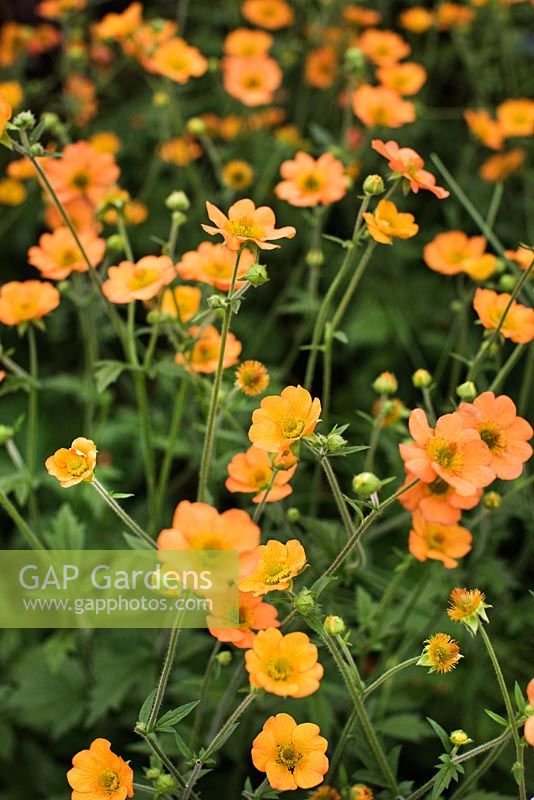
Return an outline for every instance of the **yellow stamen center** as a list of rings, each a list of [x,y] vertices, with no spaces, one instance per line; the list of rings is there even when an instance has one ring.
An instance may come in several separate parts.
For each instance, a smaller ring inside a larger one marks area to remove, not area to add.
[[[294,670],[290,663],[285,658],[275,658],[268,662],[266,669],[268,676],[275,681],[286,681],[292,677]]]
[[[114,771],[110,769],[105,769],[101,774],[100,779],[100,783],[105,792],[110,795],[114,793],[120,786],[120,779],[118,774]]]
[[[496,451],[502,449],[503,445],[502,436],[502,432],[496,424],[486,423],[478,427],[478,431],[482,439],[491,451]]]
[[[444,469],[452,471],[458,471],[461,467],[463,463],[462,455],[458,451],[456,444],[436,437],[430,441],[427,447],[427,451],[431,459]]]
[[[299,437],[303,431],[305,426],[305,422],[301,419],[292,418],[285,420],[281,423],[281,430],[284,438],[289,439],[294,439]]]
[[[302,758],[302,754],[297,752],[295,748],[292,744],[287,745],[279,745],[276,760],[277,763],[286,768],[289,772],[293,773],[297,764]]]
[[[261,239],[264,233],[263,228],[255,223],[252,217],[247,217],[245,216],[229,220],[228,227],[231,234],[235,236],[247,239]]]
[[[272,562],[265,565],[264,570],[264,583],[268,585],[276,585],[283,581],[287,580],[290,576],[290,571],[286,563],[278,562]]]

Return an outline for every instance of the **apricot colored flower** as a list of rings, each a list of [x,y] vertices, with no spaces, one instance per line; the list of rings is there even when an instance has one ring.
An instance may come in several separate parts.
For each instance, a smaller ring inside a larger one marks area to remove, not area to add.
[[[405,62],[403,63],[379,67],[376,72],[377,78],[382,85],[404,96],[409,96],[417,94],[424,84],[427,78],[427,73],[423,66],[414,62]]]
[[[418,34],[426,32],[434,23],[434,15],[430,10],[423,6],[413,6],[403,11],[399,16],[399,25],[412,33]]]
[[[296,233],[295,227],[287,226],[276,230],[275,226],[276,222],[274,212],[267,206],[256,207],[251,199],[242,199],[233,204],[229,209],[227,218],[213,203],[206,202],[208,216],[215,226],[211,226],[203,224],[202,228],[211,235],[221,234],[230,250],[237,250],[246,242],[253,242],[259,249],[274,249],[281,245],[272,244],[270,240],[284,238],[293,238]]]
[[[112,154],[108,153],[98,153],[87,141],[79,141],[64,148],[61,158],[49,158],[41,160],[41,165],[60,201],[66,203],[80,199],[86,200],[94,206],[100,202],[119,178],[120,171]]]
[[[218,365],[221,342],[221,335],[214,326],[209,325],[203,328],[196,326],[189,328],[188,333],[194,338],[194,342],[189,352],[185,353],[176,353],[175,362],[197,373],[208,374],[216,372]],[[223,368],[234,366],[237,362],[242,349],[241,342],[229,331],[226,341],[223,362]]]
[[[442,2],[436,9],[436,22],[439,30],[449,30],[453,28],[464,28],[468,26],[474,18],[475,14],[474,10],[463,5],[452,2]]]
[[[382,30],[371,28],[363,32],[357,40],[356,45],[371,61],[380,66],[395,64],[410,54],[411,49],[408,43],[398,34],[389,30]]]
[[[357,27],[370,27],[379,24],[381,20],[381,14],[376,10],[357,4],[352,4],[347,6],[343,10],[343,17],[348,23]]]
[[[446,569],[452,569],[458,566],[458,559],[470,552],[472,545],[472,534],[465,528],[455,524],[449,525],[427,521],[420,511],[416,511],[412,517],[412,524],[409,536],[409,551],[416,559],[423,562],[429,559],[441,561]]]
[[[272,101],[274,93],[280,86],[284,75],[277,62],[271,57],[264,55],[251,58],[246,58],[233,56],[225,58],[222,63],[223,75],[223,84],[227,93],[249,107],[254,107],[268,104]]]
[[[423,666],[429,667],[429,673],[437,672],[444,675],[454,669],[463,656],[460,653],[458,643],[447,634],[443,633],[436,633],[426,640],[422,655],[417,664]]]
[[[466,497],[459,494],[455,488],[440,478],[436,478],[433,482],[427,483],[420,481],[402,494],[399,498],[400,504],[407,510],[411,512],[419,511],[428,521],[451,525],[459,522],[463,510],[470,510],[477,506],[482,495],[482,489],[477,490],[475,494]],[[416,476],[409,473],[403,485],[405,486],[414,481]]]
[[[275,540],[270,540],[264,545],[259,546],[256,555],[256,565],[251,575],[240,582],[240,590],[245,591],[250,591],[257,595],[265,594],[274,590],[283,591],[289,588],[292,581],[306,566],[306,555],[304,549],[298,540],[290,540],[285,544]]]
[[[305,70],[305,80],[308,85],[320,89],[326,89],[332,86],[337,76],[339,69],[339,59],[336,49],[330,44],[325,44],[310,50],[306,57]]]
[[[91,744],[89,750],[83,750],[76,754],[72,760],[73,768],[68,771],[67,779],[72,791],[71,800],[124,800],[128,797],[133,797],[133,770],[123,759],[112,752],[110,743],[107,739],[97,738]]]
[[[94,35],[101,40],[117,40],[119,41],[132,35],[142,25],[142,14],[143,8],[141,2],[132,2],[122,13],[116,13],[112,12],[105,15],[100,21],[96,23],[93,29]]]
[[[180,84],[185,84],[193,77],[200,77],[207,71],[208,63],[206,59],[197,48],[189,45],[182,38],[171,38],[157,46],[149,61],[148,67],[150,71],[168,78]]]
[[[13,21],[9,21],[0,26],[0,67],[3,68],[12,66],[20,55],[24,50],[28,39],[31,33],[29,28]]]
[[[87,6],[87,0],[44,0],[37,5],[36,10],[38,14],[42,17],[55,20],[59,19],[69,14],[82,11]]]
[[[457,411],[464,420],[466,426],[475,428],[490,451],[491,457],[491,466],[497,478],[504,480],[512,480],[520,476],[523,469],[523,465],[532,456],[532,448],[528,443],[534,434],[532,427],[526,420],[518,416],[514,402],[506,395],[495,396],[493,392],[488,391],[481,394],[471,403],[461,403]]]
[[[118,136],[113,131],[97,131],[90,137],[89,142],[96,151],[100,153],[109,153],[114,155],[121,149],[121,142]]]
[[[534,252],[529,248],[520,246],[517,250],[505,250],[505,257],[510,260],[515,262],[522,270],[527,270],[530,266],[534,257]]]
[[[184,253],[176,266],[177,274],[185,280],[198,281],[215,287],[220,290],[225,291],[229,289],[236,256],[235,249],[230,249],[224,244],[214,244],[210,242],[203,242],[195,250]],[[237,272],[237,286],[240,284],[254,262],[254,255],[246,248],[241,252]]]
[[[434,176],[423,168],[425,162],[416,151],[410,148],[402,148],[393,140],[386,142],[375,138],[372,142],[372,148],[388,160],[388,165],[392,171],[401,175],[409,182],[411,190],[416,193],[421,189],[430,191],[439,199],[443,199],[449,196],[449,192],[443,188],[436,185],[436,180]]]
[[[471,590],[457,587],[453,589],[450,595],[450,606],[447,610],[448,616],[453,620],[464,624],[473,635],[477,631],[480,619],[486,622],[489,621],[486,613],[486,609],[491,607],[485,603],[485,594],[476,588]]]
[[[157,295],[163,287],[171,283],[176,276],[176,271],[172,261],[168,256],[145,256],[135,263],[128,261],[123,261],[117,266],[111,266],[108,270],[108,279],[102,284],[102,291],[111,303],[129,303],[137,300],[148,301]]]
[[[33,55],[40,55],[54,49],[60,44],[61,36],[57,28],[53,25],[46,23],[29,28],[28,38],[25,44],[27,52]]]
[[[521,169],[526,157],[526,151],[522,148],[515,148],[505,153],[497,153],[489,157],[481,166],[479,170],[479,174],[486,182],[498,182],[503,181],[515,174]]]
[[[527,98],[517,98],[515,99],[509,99],[500,104],[497,108],[496,114],[498,122],[505,137],[530,137],[534,135],[534,100]]]
[[[202,293],[198,287],[186,286],[178,286],[171,289],[166,289],[163,294],[160,309],[160,311],[178,319],[182,322],[186,322],[196,314],[200,306]]]
[[[486,240],[483,236],[477,236],[469,237],[461,231],[454,230],[438,234],[433,240],[424,247],[423,256],[425,263],[429,268],[442,274],[449,275],[458,274],[462,272],[477,280],[484,280],[493,274],[497,265],[497,260],[495,256],[485,252]]]
[[[318,690],[323,673],[323,668],[318,662],[318,649],[303,632],[294,632],[284,635],[276,628],[271,627],[259,632],[253,641],[252,648],[245,653],[245,664],[252,686],[282,697],[302,698],[310,695]]]
[[[367,127],[374,127],[378,126],[396,128],[415,120],[415,106],[409,101],[403,100],[398,92],[383,86],[373,86],[369,84],[362,84],[352,93],[351,102],[354,113],[363,123]]]
[[[524,730],[524,736],[528,744],[534,747],[534,714],[530,714],[525,721]],[[531,708],[534,707],[534,678],[529,681],[527,688],[527,696],[528,702]]]
[[[100,230],[101,226],[97,221],[95,207],[86,199],[81,197],[64,204],[64,209],[70,221],[78,232],[89,230],[94,231]],[[48,228],[52,230],[65,226],[65,222],[62,216],[59,212],[55,204],[49,203],[45,210],[45,223]]]
[[[374,240],[383,244],[392,244],[394,238],[408,239],[416,235],[419,229],[412,214],[399,212],[393,202],[383,199],[378,204],[374,213],[367,212],[363,214],[369,233]]]
[[[230,32],[225,38],[223,48],[225,54],[229,56],[236,56],[245,58],[249,58],[266,55],[271,47],[274,41],[272,36],[264,31],[251,30],[246,28],[239,28]]]
[[[293,160],[284,161],[280,168],[281,175],[284,180],[277,184],[275,188],[275,194],[280,198],[297,207],[312,207],[319,204],[328,205],[340,199],[346,194],[348,181],[345,172],[343,163],[337,159],[329,152],[323,153],[317,160],[306,152],[298,151]]]
[[[356,784],[351,787],[349,795],[350,800],[374,800],[374,793],[371,788],[366,785],[362,784]]]
[[[22,204],[27,199],[27,192],[23,183],[12,178],[6,178],[4,179],[0,179],[0,205],[15,207]]]
[[[157,539],[158,550],[226,550],[239,552],[240,575],[248,575],[256,562],[256,553],[260,539],[260,529],[245,511],[238,509],[231,509],[220,513],[207,503],[183,500],[177,505],[173,516],[172,527],[161,531]]]
[[[212,620],[208,619],[210,634],[222,642],[228,642],[239,648],[248,649],[252,647],[256,635],[256,631],[279,627],[278,613],[275,607],[250,593],[239,592],[239,626],[235,628],[219,628],[211,627]]]
[[[241,390],[246,395],[251,397],[256,396],[264,391],[269,384],[270,380],[269,372],[263,363],[256,360],[246,360],[240,365],[236,371],[236,375],[235,386]]]
[[[252,446],[244,453],[237,453],[228,464],[228,477],[225,484],[229,492],[254,493],[253,502],[258,504],[266,498],[266,502],[276,502],[288,496],[292,491],[289,482],[293,476],[296,469],[296,465],[287,470],[279,470],[275,471],[268,454],[263,450]]]
[[[0,323],[12,326],[41,318],[55,309],[60,304],[60,296],[58,291],[51,283],[34,280],[20,282],[14,281],[7,283],[0,287]]]
[[[96,87],[93,81],[79,74],[70,74],[66,80],[64,86],[64,92],[66,103],[69,113],[76,125],[80,126],[84,126],[93,119],[97,112],[98,108],[98,104]]]
[[[497,150],[501,149],[503,142],[503,132],[500,124],[490,116],[486,110],[482,109],[474,110],[470,109],[466,109],[464,113],[464,117],[470,131],[482,144],[491,149]]]
[[[62,488],[69,488],[83,481],[90,482],[94,479],[94,471],[96,464],[97,449],[95,443],[91,440],[83,437],[79,437],[74,440],[69,448],[60,448],[53,455],[46,459],[45,465],[48,473],[59,481]]]
[[[35,168],[30,160],[30,159],[23,157],[10,162],[9,163],[6,168],[6,174],[11,178],[20,181],[28,180],[36,177],[36,173]]]
[[[534,310],[514,301],[512,301],[500,330],[501,335],[516,343],[527,343],[534,339]],[[507,293],[498,293],[487,289],[477,288],[474,297],[473,306],[483,326],[488,329],[495,329],[498,325],[511,300],[511,295]]]
[[[2,113],[1,109],[2,107],[2,99],[6,100],[12,109],[18,107],[24,98],[24,92],[20,82],[13,80],[5,81],[0,82],[0,116]]]
[[[178,166],[186,166],[193,161],[201,157],[202,153],[202,149],[198,142],[189,133],[184,135],[170,139],[161,144],[158,151],[160,158],[165,162],[174,164]]]
[[[0,91],[0,136],[2,136],[6,127],[7,123],[11,117],[12,113],[12,108],[4,92]]]
[[[64,280],[73,272],[87,272],[88,266],[69,228],[65,227],[59,227],[52,233],[45,233],[40,236],[38,246],[31,247],[28,252],[28,262],[39,270],[45,278],[53,280]],[[102,260],[106,247],[106,242],[89,231],[77,234],[92,267],[98,266]]]
[[[262,400],[259,408],[254,411],[252,417],[252,424],[249,430],[249,437],[251,442],[262,449],[272,452],[287,449],[304,436],[308,436],[314,431],[321,412],[321,404],[318,398],[313,399],[308,391],[299,385],[286,387],[280,394],[267,397]]]
[[[254,179],[254,171],[251,165],[246,161],[239,159],[228,162],[223,168],[221,177],[223,182],[228,188],[239,191],[249,187],[252,183]]]
[[[270,30],[276,30],[291,25],[294,19],[294,13],[289,3],[284,0],[244,0],[241,10],[244,17],[248,22]]]

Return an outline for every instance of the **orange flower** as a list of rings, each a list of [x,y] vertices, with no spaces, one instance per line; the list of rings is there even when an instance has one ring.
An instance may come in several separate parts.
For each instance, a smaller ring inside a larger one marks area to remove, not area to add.
[[[254,411],[252,417],[252,424],[249,430],[249,437],[252,443],[264,450],[271,452],[288,449],[292,444],[297,442],[304,436],[310,435],[316,427],[321,411],[321,404],[318,398],[313,399],[308,391],[299,385],[286,387],[280,394],[267,397],[262,400],[259,408]]]
[[[7,123],[11,117],[12,113],[12,108],[4,92],[0,91],[0,136],[2,136],[6,127]]]
[[[35,168],[30,160],[30,159],[24,157],[10,162],[6,168],[6,174],[13,179],[22,181],[31,179],[36,176]]]
[[[214,244],[210,242],[203,242],[195,250],[184,253],[176,266],[177,273],[185,280],[193,280],[208,284],[225,292],[229,289],[236,256],[235,250],[231,250],[224,244]],[[237,284],[238,287],[254,262],[254,255],[246,248],[241,254],[237,272]]]
[[[171,528],[162,530],[157,538],[157,547],[161,550],[235,550],[239,553],[240,575],[249,574],[255,562],[256,554],[260,539],[260,530],[245,511],[238,509],[233,509],[220,513],[208,503],[183,501],[176,505]]]
[[[95,37],[101,40],[121,40],[130,36],[142,25],[142,3],[138,2],[133,2],[122,13],[108,13],[94,26],[93,30]]]
[[[317,647],[311,643],[309,637],[301,632],[294,632],[284,635],[274,627],[259,632],[255,638],[251,649],[245,653],[245,665],[250,677],[251,686],[262,689],[278,696],[300,698],[311,695],[318,690],[323,673],[323,667],[319,664]]]
[[[406,491],[399,497],[399,501],[404,508],[411,512],[419,511],[430,522],[434,522],[446,525],[451,525],[459,521],[463,510],[470,510],[477,506],[482,495],[482,489],[477,490],[472,496],[463,496],[458,493],[455,488],[440,478],[436,478],[433,482],[427,483],[420,481],[410,489]],[[403,486],[406,486],[414,480],[416,475],[408,473]]]
[[[201,291],[198,287],[184,286],[178,286],[173,289],[166,289],[163,294],[160,311],[178,319],[182,322],[186,322],[196,314],[200,306],[201,298]]]
[[[278,613],[275,607],[263,601],[261,597],[256,597],[250,593],[239,592],[239,627],[233,628],[217,628],[209,627],[210,634],[222,642],[229,642],[238,648],[247,649],[252,648],[255,637],[255,631],[279,627]],[[211,624],[212,620],[207,620]]]
[[[238,191],[247,188],[253,183],[254,177],[254,171],[251,165],[246,161],[239,159],[228,162],[224,167],[221,176],[223,182],[227,187]]]
[[[197,48],[189,45],[181,38],[171,38],[158,45],[148,62],[147,67],[151,72],[167,77],[180,84],[185,84],[193,77],[200,77],[207,71],[208,63],[206,59]]]
[[[316,160],[306,152],[298,151],[293,160],[284,161],[280,168],[281,176],[285,179],[275,186],[275,194],[280,198],[297,207],[311,207],[319,204],[328,205],[340,199],[346,194],[348,181],[345,172],[343,163],[337,159],[329,152],[324,153]]]
[[[148,301],[157,295],[163,287],[171,283],[176,276],[175,268],[171,259],[167,256],[145,256],[135,263],[128,261],[123,261],[117,266],[111,266],[108,270],[108,279],[102,284],[102,291],[111,303],[128,303],[138,300]]]
[[[209,325],[203,328],[196,326],[189,328],[188,332],[195,340],[191,349],[187,354],[177,353],[175,357],[175,363],[183,365],[194,372],[206,374],[214,373],[217,369],[221,344],[221,335],[214,326]],[[227,368],[236,364],[242,349],[242,345],[230,331],[226,340],[223,362],[223,368]]]
[[[435,560],[443,562],[445,568],[452,569],[458,566],[458,559],[470,552],[472,544],[472,535],[466,528],[456,525],[446,525],[439,523],[430,522],[417,510],[412,517],[412,526],[409,537],[409,551],[418,561]]]
[[[436,9],[436,19],[438,30],[448,30],[452,28],[464,28],[469,25],[475,15],[474,10],[465,6],[450,2],[442,2]]]
[[[87,199],[79,198],[64,204],[64,208],[70,221],[78,232],[87,231],[98,231],[102,227],[96,222],[95,209]],[[45,210],[45,222],[48,228],[54,230],[65,226],[64,220],[54,204],[50,203]]]
[[[26,46],[27,51],[32,55],[40,55],[54,49],[60,44],[61,36],[57,28],[53,25],[45,23],[34,27],[30,29]]]
[[[270,376],[268,371],[264,364],[256,360],[246,360],[240,365],[236,371],[236,375],[235,386],[239,388],[244,394],[251,397],[259,394],[263,392],[269,384],[270,380]]]
[[[505,253],[506,258],[515,262],[521,269],[526,270],[529,268],[534,257],[534,252],[528,248],[520,246],[517,250],[506,250]]]
[[[4,205],[14,207],[23,203],[27,197],[27,192],[25,187],[20,181],[9,178],[0,179],[0,205]]]
[[[402,12],[399,16],[399,25],[412,33],[418,34],[426,32],[434,23],[434,15],[430,10],[422,6],[414,6]]]
[[[503,140],[503,132],[499,123],[490,116],[486,110],[482,109],[474,110],[470,109],[466,109],[464,113],[464,117],[469,128],[473,135],[488,148],[498,150],[502,148]]]
[[[45,233],[40,237],[38,246],[31,247],[28,252],[28,262],[37,268],[45,278],[55,280],[64,280],[73,272],[87,272],[88,266],[69,228],[65,227],[59,227],[52,233]],[[104,239],[97,238],[94,233],[88,231],[77,234],[93,268],[99,265],[103,257],[106,247],[106,243]]]
[[[68,203],[74,200],[83,199],[95,206],[99,203],[119,178],[120,171],[113,156],[108,153],[98,153],[87,141],[79,141],[64,148],[61,158],[57,159],[50,158],[41,160],[41,165],[61,203]]]
[[[227,489],[231,492],[254,493],[253,502],[260,503],[265,497],[267,502],[277,502],[292,493],[292,489],[288,484],[293,476],[296,469],[296,465],[287,470],[275,471],[267,453],[253,446],[244,453],[237,453],[228,464],[228,478],[225,484]],[[274,474],[274,480],[270,489],[269,488]]]
[[[252,30],[245,28],[241,28],[231,31],[225,38],[223,47],[225,55],[249,58],[266,55],[273,44],[273,37],[269,34],[263,31]]]
[[[527,343],[534,339],[534,310],[514,301],[513,300],[500,329],[502,336],[516,343]],[[483,326],[488,329],[496,329],[511,299],[511,295],[507,293],[497,293],[491,290],[477,288],[474,297],[473,306]]]
[[[289,588],[292,581],[306,566],[306,555],[304,549],[298,540],[290,540],[285,544],[275,540],[269,540],[266,544],[258,547],[255,557],[255,568],[251,575],[239,583],[242,591],[253,592],[255,596],[267,593],[274,590],[283,591]]]
[[[198,142],[189,134],[184,135],[167,140],[160,146],[158,152],[161,159],[166,162],[174,164],[178,166],[185,166],[202,156],[202,149]]]
[[[3,68],[12,66],[24,49],[31,32],[30,28],[13,21],[9,21],[0,27],[0,67]]]
[[[291,25],[294,20],[294,14],[290,5],[284,0],[245,0],[241,10],[244,17],[248,22],[270,30],[276,30]]]
[[[294,227],[288,226],[278,229],[274,228],[276,223],[274,212],[267,206],[256,207],[251,199],[241,199],[230,207],[227,218],[213,203],[206,202],[208,216],[216,226],[202,225],[203,230],[212,235],[221,234],[230,250],[237,250],[246,242],[253,242],[259,249],[274,249],[280,245],[272,244],[270,240],[284,238],[293,238],[297,232]]]
[[[45,465],[48,473],[59,481],[62,488],[68,488],[78,484],[83,481],[90,482],[94,479],[94,471],[96,464],[97,449],[95,444],[92,440],[82,437],[78,437],[72,443],[70,448],[61,448],[46,460]]]
[[[450,594],[450,606],[447,610],[448,617],[453,620],[466,625],[471,633],[476,633],[479,626],[479,620],[489,621],[485,609],[491,607],[485,601],[485,594],[478,589],[468,590],[464,588],[455,587]]]
[[[327,740],[320,736],[320,729],[315,723],[303,723],[298,725],[290,715],[282,713],[270,717],[265,723],[262,730],[253,741],[251,756],[255,768],[266,773],[270,787],[280,791],[311,788],[319,784],[328,770],[329,762],[325,754],[328,744]]]
[[[78,74],[73,74],[68,76],[64,86],[64,93],[70,113],[76,125],[80,126],[84,126],[96,115],[98,108],[97,94],[95,84],[90,79]]]
[[[41,318],[55,309],[60,304],[60,296],[58,291],[51,283],[34,280],[30,280],[22,282],[12,281],[0,286],[0,322],[6,325],[15,325]]]
[[[274,59],[264,55],[251,58],[246,58],[233,56],[224,58],[222,63],[223,75],[223,85],[228,94],[237,99],[247,106],[252,107],[269,104],[272,100],[275,91],[281,86],[283,74],[278,64]]]
[[[381,66],[395,64],[410,54],[411,49],[408,43],[398,34],[389,30],[381,30],[372,28],[364,31],[358,39],[356,43],[357,48],[363,52],[371,61]]]
[[[386,142],[375,138],[372,142],[372,148],[388,160],[388,165],[392,171],[401,175],[409,182],[411,190],[416,193],[421,189],[430,191],[439,199],[443,199],[449,196],[449,192],[441,187],[437,186],[435,176],[423,169],[424,161],[417,152],[410,148],[402,148],[393,140]]]
[[[427,73],[423,66],[414,62],[405,62],[405,63],[379,67],[376,72],[377,78],[382,85],[397,92],[401,95],[413,95],[417,94],[424,84],[427,78]]]
[[[482,164],[479,170],[479,175],[488,182],[500,182],[517,173],[524,163],[526,156],[525,150],[521,148],[516,148],[504,153],[498,153],[491,156]]]
[[[461,496],[471,496],[476,494],[477,490],[486,486],[493,481],[495,474],[491,466],[491,456],[487,446],[473,427],[466,427],[463,416],[457,413],[445,414],[438,419],[434,430],[429,426],[425,412],[421,409],[415,409],[410,414],[409,427],[414,444],[400,444],[400,453],[406,468],[424,482],[430,483],[439,477],[455,488]]]
[[[121,142],[118,136],[113,131],[98,131],[90,137],[89,142],[96,151],[100,153],[109,153],[114,155],[121,149]]]
[[[84,750],[76,754],[72,761],[73,767],[67,774],[67,779],[72,791],[72,800],[124,800],[128,797],[133,797],[133,772],[131,768],[123,759],[112,752],[110,741],[100,738],[93,741],[89,750]]]
[[[339,68],[339,59],[335,48],[329,44],[325,44],[311,50],[306,56],[305,73],[305,80],[307,84],[315,88],[324,89],[330,88],[333,84],[337,76]]]
[[[534,747],[534,714],[530,714],[525,721],[524,730],[524,736],[528,744]],[[534,678],[529,681],[527,688],[527,694],[528,702],[531,708],[534,707]]]
[[[489,391],[481,394],[471,403],[461,403],[457,412],[464,420],[466,426],[475,428],[489,449],[491,456],[491,466],[497,478],[504,480],[512,480],[520,476],[524,464],[532,455],[532,447],[527,443],[533,437],[533,429],[527,421],[516,414],[516,406],[508,396],[502,395],[496,397],[494,393]]]
[[[57,20],[66,15],[84,10],[88,0],[44,0],[37,5],[36,10],[41,17]]]
[[[364,213],[364,218],[369,232],[372,238],[376,241],[385,244],[392,244],[393,238],[399,238],[406,239],[411,238],[417,234],[419,227],[415,222],[412,214],[399,212],[393,202],[386,200],[380,200],[374,213]]]
[[[153,57],[160,47],[168,42],[173,41],[177,28],[176,22],[169,20],[159,20],[159,24],[155,25],[150,21],[140,25],[131,36],[122,39],[121,43],[124,53],[136,59],[146,70],[159,72],[159,68],[154,68]],[[196,52],[188,53],[183,62],[179,60],[179,47],[176,47],[173,52],[166,52],[165,57],[166,64],[162,67],[171,70],[176,69],[181,78],[190,66],[199,70],[199,65],[196,57],[198,53],[194,47],[190,49]],[[172,61],[176,56],[176,62]]]
[[[374,793],[371,788],[364,784],[357,784],[350,787],[349,800],[374,800]]]
[[[415,120],[415,106],[409,101],[403,100],[398,92],[382,86],[374,86],[367,84],[362,84],[352,93],[351,100],[354,113],[363,123],[367,127],[379,126],[383,127],[396,128]]]
[[[436,633],[426,640],[422,655],[417,664],[430,667],[429,673],[436,672],[442,674],[446,674],[456,667],[457,664],[463,656],[460,653],[458,643],[447,634],[441,633]]]
[[[505,137],[530,137],[534,135],[534,100],[527,98],[519,98],[515,99],[509,99],[500,104],[497,108],[497,119]]]
[[[494,273],[498,262],[494,255],[485,253],[486,239],[482,236],[469,237],[461,231],[456,230],[439,234],[429,243],[425,247],[423,251],[423,257],[426,264],[429,268],[442,274],[451,275],[463,272],[478,280],[484,280]]]
[[[346,6],[343,10],[343,18],[350,24],[360,27],[368,27],[378,25],[381,20],[381,15],[378,11],[359,5],[355,4]]]
[[[1,130],[1,125],[3,101],[6,101],[13,109],[20,105],[24,97],[24,92],[21,85],[18,81],[13,80],[11,81],[6,81],[0,82],[0,128]]]

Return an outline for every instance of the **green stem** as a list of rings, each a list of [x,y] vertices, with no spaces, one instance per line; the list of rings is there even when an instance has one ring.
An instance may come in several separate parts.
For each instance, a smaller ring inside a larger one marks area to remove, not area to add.
[[[530,402],[532,389],[532,384],[534,376],[534,346],[530,346],[521,386],[518,405],[520,415],[525,416]]]
[[[157,494],[157,500],[158,518],[161,519],[165,494],[167,490],[170,474],[174,458],[174,452],[177,438],[180,430],[184,412],[188,386],[187,381],[183,378],[176,396],[166,447],[160,471]]]
[[[178,639],[180,634],[179,621],[181,620],[177,618],[170,632],[167,649],[160,676],[156,689],[154,700],[146,726],[147,732],[151,733],[158,719],[161,707],[165,694],[174,661]]]
[[[95,477],[90,484],[105,501],[114,512],[126,525],[138,537],[152,548],[156,547],[154,540],[135,522],[113,498],[98,480]]]
[[[28,471],[33,481],[35,470],[37,438],[38,406],[38,361],[35,331],[31,323],[27,330],[29,353],[29,371],[31,378],[31,382],[29,386],[28,421],[26,444],[26,463]]]
[[[385,405],[388,400],[387,395],[382,395],[379,399],[379,412],[374,420],[369,444],[369,448],[366,455],[365,466],[366,471],[372,472],[377,448],[379,443],[380,437],[382,430],[382,424],[386,415],[385,410]]]
[[[217,656],[221,648],[221,642],[216,641],[214,645],[208,661],[204,675],[199,699],[199,703],[196,709],[193,724],[190,743],[190,747],[191,751],[195,752],[196,747],[205,713],[206,701],[212,677],[216,663]]]
[[[261,500],[258,504],[255,510],[253,517],[253,522],[257,524],[259,521],[265,509],[269,494],[271,492],[274,482],[279,471],[273,465],[272,470],[272,474],[268,484],[264,492],[263,496]]]
[[[365,689],[364,694],[364,699],[377,689],[384,683],[401,671],[413,665],[416,665],[419,658],[419,656],[417,656],[406,660],[390,668],[380,676]]]
[[[527,347],[527,343],[517,344],[516,346],[507,360],[500,369],[493,381],[489,387],[489,391],[497,391],[505,379],[522,356]]]
[[[328,775],[325,778],[325,783],[329,784],[335,774],[337,768],[349,739],[353,728],[358,717],[356,709],[353,709],[347,719],[341,734],[336,745],[334,752],[330,760]]]
[[[327,457],[323,456],[320,462],[326,476],[333,496],[346,532],[349,540],[354,536],[355,531],[351,516],[348,510],[335,474]]]
[[[239,688],[244,672],[243,664],[239,663],[236,668],[216,709],[209,731],[208,738],[212,739],[219,728],[229,705]]]
[[[505,747],[508,742],[511,738],[511,733],[507,731],[497,740],[493,740],[494,744],[489,751],[487,756],[477,768],[473,771],[450,797],[450,800],[457,800],[474,784],[476,784],[480,777],[489,769]],[[482,745],[477,749],[481,752],[488,750],[487,746]]]
[[[332,319],[332,325],[334,332],[338,329],[340,324],[354,293],[357,288],[376,246],[376,242],[372,239],[368,244],[344,294]]]
[[[7,495],[1,487],[0,490],[0,503],[17,527],[19,531],[26,540],[31,548],[37,550],[42,550],[46,549],[45,546],[20,514],[14,505],[9,499]]]
[[[503,194],[504,185],[502,181],[500,181],[495,184],[490,203],[486,217],[486,223],[489,228],[493,228],[500,206]]]
[[[186,781],[167,756],[161,747],[157,739],[154,735],[148,734],[136,727],[135,731],[146,743],[168,772],[182,789],[186,789]],[[197,800],[198,800],[198,796],[193,793],[192,796]]]
[[[255,692],[248,693],[212,740],[202,755],[202,762],[206,763],[214,752],[218,749],[220,743],[224,741],[229,731],[238,721],[243,714],[254,701],[258,695]]]
[[[203,765],[203,761],[198,758],[195,762],[192,772],[188,779],[185,787],[183,792],[181,796],[181,800],[189,800],[194,787],[197,781]]]

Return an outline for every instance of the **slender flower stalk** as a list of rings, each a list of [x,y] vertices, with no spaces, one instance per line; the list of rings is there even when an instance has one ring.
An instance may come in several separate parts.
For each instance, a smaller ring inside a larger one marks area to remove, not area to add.
[[[32,549],[39,550],[46,549],[44,544],[20,514],[3,489],[0,486],[0,504],[5,510],[17,527],[19,531]]]
[[[160,676],[156,689],[154,700],[146,725],[147,732],[151,733],[159,717],[161,707],[164,697],[174,661],[178,639],[180,634],[180,623],[182,615],[181,612],[177,617],[173,626],[170,632],[167,649]]]
[[[31,381],[29,385],[28,420],[26,446],[26,465],[33,482],[35,469],[37,438],[38,408],[38,362],[37,347],[35,331],[32,325],[29,325],[27,331],[29,354],[29,373],[31,377]]]
[[[101,483],[95,477],[90,484],[104,500],[114,512],[125,524],[133,533],[152,548],[156,547],[154,540],[132,519],[109,493]]]
[[[183,378],[176,396],[165,451],[161,465],[160,470],[157,489],[157,512],[158,518],[161,522],[162,511],[175,453],[175,449],[183,418],[189,383]]]
[[[185,790],[187,785],[186,781],[180,772],[175,767],[161,747],[156,737],[152,734],[148,734],[139,727],[135,727],[135,732],[143,739],[155,756],[159,759],[168,772],[182,789]],[[193,800],[198,800],[198,796],[191,790],[189,795],[195,799]]]
[[[239,720],[244,713],[257,697],[257,693],[251,691],[247,694],[233,713],[229,716],[227,720],[212,740],[203,754],[202,759],[203,763],[206,763],[214,752],[218,749],[220,743],[224,741],[229,731]]]
[[[411,666],[416,665],[420,656],[416,656],[395,665],[389,669],[380,676],[372,683],[367,686],[364,691],[364,698],[366,698],[388,680],[403,670]]]
[[[190,749],[195,752],[196,747],[201,728],[205,713],[205,706],[211,681],[216,663],[217,656],[221,648],[221,642],[216,641],[213,647],[205,670],[199,697],[199,703],[195,711],[190,742]]]

